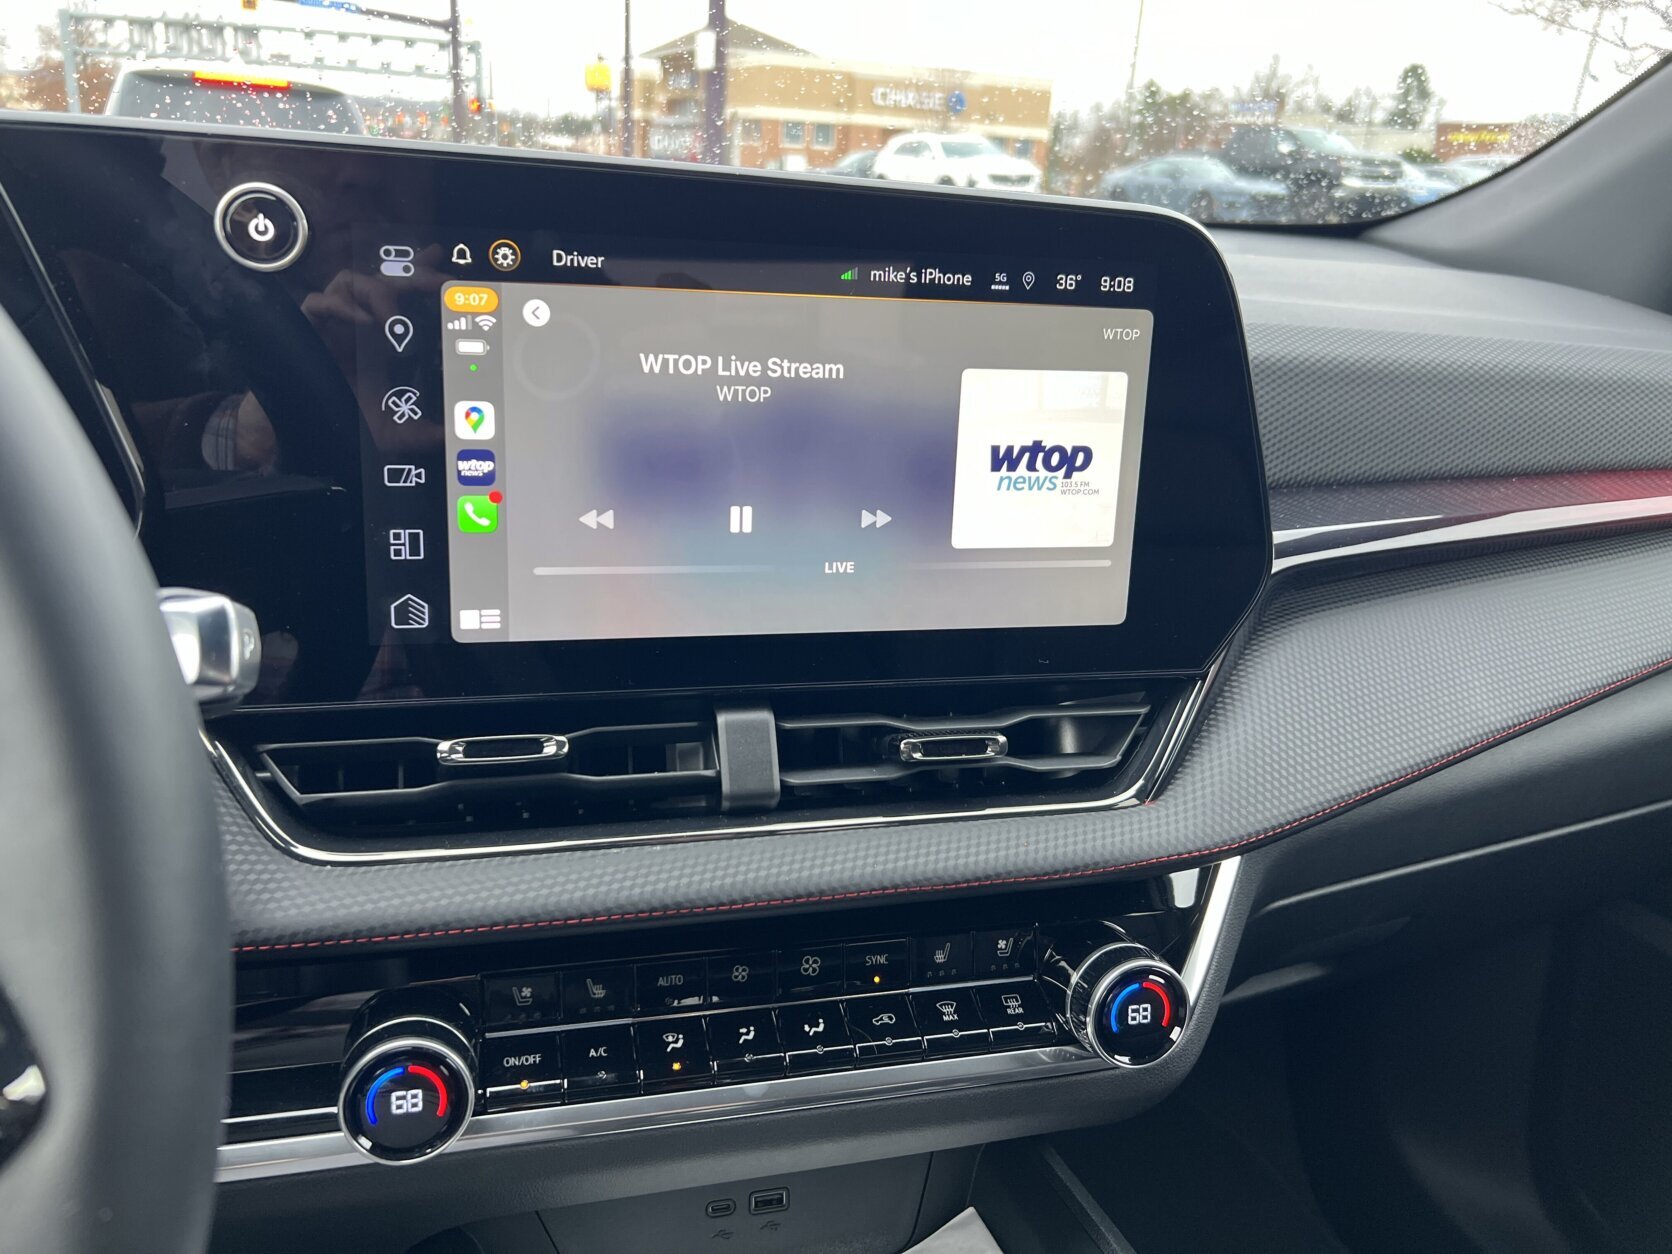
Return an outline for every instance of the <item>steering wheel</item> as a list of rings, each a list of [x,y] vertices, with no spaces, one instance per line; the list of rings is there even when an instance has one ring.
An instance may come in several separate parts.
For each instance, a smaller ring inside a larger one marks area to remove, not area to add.
[[[24,1136],[0,1137],[0,1247],[32,1254],[198,1252],[207,1242],[231,1022],[229,929],[207,764],[190,702],[156,605],[156,585],[128,520],[72,414],[15,326],[0,313],[0,418],[13,446],[0,460],[0,710],[0,805],[0,992],[45,1082],[39,1116]]]

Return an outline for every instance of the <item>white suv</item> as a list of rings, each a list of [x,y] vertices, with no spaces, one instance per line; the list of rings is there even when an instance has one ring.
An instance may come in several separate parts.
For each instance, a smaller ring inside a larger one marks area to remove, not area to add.
[[[873,176],[882,179],[982,188],[1038,191],[1041,172],[1028,160],[1005,154],[987,137],[971,134],[904,133],[890,139],[876,157]]]

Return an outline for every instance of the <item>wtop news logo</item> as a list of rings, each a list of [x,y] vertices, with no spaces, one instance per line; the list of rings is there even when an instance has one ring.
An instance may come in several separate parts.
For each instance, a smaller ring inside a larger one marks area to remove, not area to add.
[[[1064,482],[1089,469],[1093,461],[1093,449],[1087,445],[1046,444],[1040,439],[1034,439],[1030,444],[990,445],[991,470],[996,477],[994,488],[998,491],[1030,491],[1057,492]],[[1025,468],[1027,474],[1018,473]]]
[[[1126,376],[1123,372],[1029,370],[971,367],[961,373],[951,543],[957,549],[1034,549],[1107,547],[1115,542],[1125,426]]]

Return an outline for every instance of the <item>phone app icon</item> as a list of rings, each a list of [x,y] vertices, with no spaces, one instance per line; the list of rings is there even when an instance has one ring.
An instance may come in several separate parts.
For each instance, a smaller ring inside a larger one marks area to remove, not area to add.
[[[456,455],[456,474],[459,485],[470,487],[488,487],[494,484],[496,477],[496,459],[493,451],[486,449],[460,450]]]
[[[457,519],[460,532],[470,534],[484,534],[496,531],[499,523],[499,508],[503,498],[501,493],[495,492],[485,495],[465,495],[458,498],[457,507]]]
[[[492,403],[484,401],[460,401],[455,405],[454,412],[455,436],[461,440],[488,440],[495,436],[495,408]]]

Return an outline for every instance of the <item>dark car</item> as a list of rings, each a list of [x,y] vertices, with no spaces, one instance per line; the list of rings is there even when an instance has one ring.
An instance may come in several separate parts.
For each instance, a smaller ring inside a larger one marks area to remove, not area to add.
[[[1413,206],[1403,185],[1404,173],[1399,159],[1362,152],[1345,137],[1325,130],[1267,125],[1251,125],[1234,128],[1220,153],[1225,163],[1242,175],[1279,180],[1290,190],[1292,209],[1298,221],[1316,223],[1363,220],[1401,212]]]
[[[850,153],[826,169],[818,172],[835,176],[859,178],[874,178],[875,163],[878,153],[874,150],[862,150]]]
[[[1279,222],[1287,219],[1289,193],[1284,184],[1273,179],[1253,178],[1238,173],[1212,153],[1180,152],[1109,172],[1101,183],[1101,192],[1106,198],[1160,206],[1180,212],[1202,222]]]

